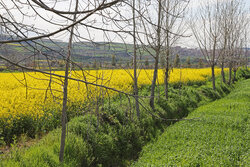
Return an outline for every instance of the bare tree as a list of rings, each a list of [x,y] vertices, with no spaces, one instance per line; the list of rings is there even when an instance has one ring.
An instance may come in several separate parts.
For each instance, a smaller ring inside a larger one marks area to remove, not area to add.
[[[161,62],[165,67],[165,95],[168,99],[168,83],[170,68],[170,62],[171,48],[177,41],[180,37],[184,37],[183,33],[185,32],[184,20],[183,20],[185,13],[186,8],[190,1],[177,0],[173,1],[167,0],[156,0],[147,2],[149,1],[143,2],[146,10],[140,18],[142,27],[142,34],[138,37],[140,42],[145,46],[144,49],[152,56],[154,60],[154,64],[153,77],[151,85],[150,104],[151,107],[154,111],[155,92],[156,84],[158,76],[159,63],[161,58]],[[146,40],[144,41],[142,40],[142,36]],[[164,57],[161,56],[164,54]]]
[[[139,107],[138,88],[138,82],[137,65],[137,54],[136,37],[136,0],[133,0],[132,8],[133,18],[133,67],[134,73],[133,77],[134,83],[134,87],[135,103],[136,107],[137,117],[140,118],[140,111]]]
[[[144,48],[154,59],[154,69],[152,82],[151,86],[150,103],[152,110],[154,110],[155,91],[159,65],[159,60],[163,45],[163,41],[161,37],[163,30],[162,32],[163,18],[163,0],[158,0],[154,1],[146,1],[142,4],[146,10],[143,14],[140,15],[140,23],[142,26],[142,32],[141,36],[138,36],[138,40],[141,42],[144,47]],[[143,37],[145,41],[142,39]]]
[[[45,1],[29,0],[25,2],[17,1],[4,2],[0,0],[0,10],[5,14],[0,16],[0,20],[1,26],[4,30],[4,34],[8,37],[0,41],[0,44],[11,43],[17,42],[25,48],[30,51],[31,55],[27,57],[37,57],[37,55],[42,55],[47,60],[50,72],[47,72],[40,69],[27,67],[21,63],[27,58],[22,59],[17,62],[10,59],[8,56],[0,55],[1,59],[15,66],[24,70],[39,72],[50,76],[48,80],[50,86],[52,81],[51,77],[56,77],[63,78],[63,99],[61,123],[62,125],[61,142],[59,158],[60,162],[63,162],[63,158],[66,133],[66,123],[67,117],[66,113],[67,109],[68,93],[68,80],[73,80],[85,83],[87,87],[88,84],[109,89],[108,87],[77,79],[71,76],[72,64],[78,65],[71,60],[73,42],[76,42],[76,39],[80,41],[82,40],[93,41],[91,34],[90,29],[106,32],[111,32],[116,33],[113,29],[105,28],[101,28],[96,24],[94,15],[95,15],[101,18],[107,18],[106,10],[111,7],[120,3],[123,0],[103,0],[87,1],[77,0],[71,3],[71,1],[64,1],[63,3],[69,4],[69,10],[61,10],[57,7],[63,2],[57,1],[53,2],[44,0]],[[65,61],[65,75],[63,76],[54,73],[51,69],[51,60],[57,60],[60,56]],[[27,18],[36,20],[38,18],[46,23],[56,27],[54,31],[47,31],[26,22]],[[58,45],[50,39],[57,35],[59,36],[63,33],[69,33],[69,39],[67,49]],[[59,48],[56,50],[44,44],[44,39],[55,44]],[[47,17],[40,13],[41,10],[49,12],[52,15]],[[87,35],[83,36],[82,37],[79,28],[84,28]],[[110,90],[121,92],[112,88]],[[21,15],[13,14],[15,13],[19,13]],[[68,56],[65,56],[66,52]]]
[[[165,87],[165,96],[167,100],[168,98],[168,90],[170,70],[171,70],[170,65],[170,57],[173,51],[171,49],[181,37],[184,37],[184,34],[187,29],[186,24],[184,21],[184,17],[187,13],[186,14],[186,9],[189,3],[189,1],[177,0],[164,0],[163,10],[163,14],[165,22],[163,24],[164,29],[164,33],[163,35],[165,38],[165,47],[165,73],[164,77]]]
[[[222,80],[225,84],[226,82],[224,68],[225,66],[227,53],[228,51],[227,46],[228,48],[228,42],[231,29],[230,28],[230,20],[228,16],[230,10],[229,10],[227,5],[224,4],[220,6],[221,14],[220,22],[221,26],[222,41],[222,45],[221,47],[223,51],[222,52],[221,59],[220,57],[221,71]]]
[[[244,55],[243,57],[244,50],[243,48],[244,44],[243,46],[244,42],[242,38],[241,40],[237,42],[238,44],[237,43],[237,48],[233,51],[235,52],[233,56],[232,66],[233,64],[232,70],[233,72],[232,83],[235,83],[236,79],[236,73],[238,69],[241,65],[242,60],[244,60]]]
[[[221,3],[220,8],[220,14],[221,36],[222,34],[221,42],[221,46],[222,52],[220,60],[221,64],[221,71],[222,79],[224,83],[226,82],[225,78],[224,69],[225,63],[229,63],[229,79],[228,83],[230,84],[232,79],[232,70],[237,65],[236,61],[240,60],[239,54],[241,54],[241,51],[239,52],[243,46],[242,43],[247,26],[248,22],[248,20],[245,9],[244,8],[243,2],[240,0],[226,0]]]
[[[229,36],[228,51],[229,49],[228,60],[227,58],[229,65],[229,76],[228,83],[230,84],[235,81],[235,78],[236,72],[240,64],[241,59],[242,59],[243,50],[244,44],[243,46],[245,36],[245,32],[249,23],[248,21],[249,19],[246,12],[244,8],[244,5],[241,0],[237,0],[239,1],[230,1],[228,2],[231,10],[231,15],[229,15],[231,19],[231,27],[230,27],[232,30]],[[232,71],[234,72],[234,76],[232,78]]]
[[[68,55],[66,59],[65,70],[65,75],[63,89],[63,99],[62,116],[61,118],[62,126],[61,141],[59,157],[60,162],[63,162],[64,156],[63,158],[64,152],[65,143],[66,133],[66,119],[67,103],[68,97],[67,99],[68,93],[68,80],[71,57],[72,44],[74,31],[75,26],[74,25],[71,27],[69,40],[68,45]],[[78,10],[79,1],[77,0],[76,0],[75,5],[75,12],[79,11]],[[75,13],[73,17],[73,25],[76,21],[77,14]]]
[[[249,38],[248,37],[249,24],[248,25],[246,29],[245,28],[244,37],[244,52],[245,58],[244,58],[242,63],[245,67],[245,69],[248,69],[249,54],[248,45],[247,46]],[[249,23],[250,20],[250,19],[249,17],[247,22]]]
[[[211,67],[212,75],[212,81],[214,91],[216,89],[215,84],[215,71],[214,71],[216,63],[217,63],[220,56],[220,53],[218,52],[220,37],[221,39],[220,26],[220,8],[221,2],[218,0],[214,0],[212,1],[207,1],[203,3],[201,3],[201,5],[197,12],[193,18],[191,18],[191,25],[190,25],[195,38],[203,55],[210,66]]]

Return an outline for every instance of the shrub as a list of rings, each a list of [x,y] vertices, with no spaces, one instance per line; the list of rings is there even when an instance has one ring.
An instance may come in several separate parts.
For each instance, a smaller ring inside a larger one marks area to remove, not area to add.
[[[245,69],[241,68],[237,71],[236,76],[236,80],[238,80],[242,78],[247,79],[249,79],[250,77],[250,70],[249,69]]]
[[[207,86],[203,86],[201,89],[201,91],[204,95],[212,100],[215,100],[220,98],[221,97],[219,93],[218,92],[213,90],[213,88]]]

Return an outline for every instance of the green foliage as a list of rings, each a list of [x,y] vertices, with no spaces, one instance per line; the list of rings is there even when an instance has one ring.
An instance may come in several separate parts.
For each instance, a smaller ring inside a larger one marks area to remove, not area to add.
[[[69,134],[66,140],[65,151],[65,161],[64,165],[61,165],[58,158],[59,150],[59,144],[60,133],[59,129],[51,132],[43,139],[37,144],[31,147],[27,150],[18,149],[17,146],[12,146],[12,150],[9,158],[4,161],[0,161],[0,166],[11,167],[17,166],[28,167],[56,167],[61,166],[68,167],[85,165],[88,166],[92,160],[88,156],[88,150],[86,144],[83,139],[74,134],[70,133]]]
[[[20,117],[20,119],[15,119],[12,125],[8,125],[8,123],[9,122],[5,121],[0,122],[0,124],[2,127],[0,137],[3,138],[4,143],[9,146],[12,143],[15,136],[19,137],[22,134],[26,134],[28,137],[33,138],[34,138],[36,134],[41,133],[42,133],[53,130],[54,129],[59,125],[60,121],[60,115],[55,108],[55,111],[50,111],[48,112],[45,108],[44,112],[45,116],[44,119],[35,120],[30,117],[24,116]]]
[[[161,68],[165,68],[166,64],[165,55],[160,55],[160,66]]]
[[[178,68],[180,65],[180,58],[178,54],[177,53],[174,61],[174,67]]]
[[[187,57],[186,62],[187,68],[191,68],[191,62],[190,57],[191,56]]]
[[[111,61],[112,66],[116,67],[114,66],[116,66],[116,61],[117,63],[116,58],[116,56],[114,55],[112,55],[112,63]]]
[[[203,68],[204,67],[204,63],[202,58],[199,58],[198,66],[199,68]]]
[[[223,83],[222,83],[218,86],[221,86],[219,88],[221,89],[224,94],[226,94],[230,93],[231,89],[230,88],[227,84]],[[217,88],[218,88],[218,87],[217,86]]]
[[[148,68],[149,66],[149,62],[148,58],[146,58],[145,63],[145,67]]]
[[[211,98],[213,100],[219,99],[221,97],[219,93],[213,90],[213,88],[205,86],[204,87],[203,86],[201,90],[203,94],[207,97]]]
[[[200,107],[191,113],[186,119],[195,119],[188,121],[181,121],[172,126],[168,127],[164,133],[155,141],[152,142],[143,148],[139,160],[131,166],[214,166],[250,166],[249,151],[249,144],[248,140],[250,136],[249,130],[250,120],[250,95],[250,80],[248,79],[237,84],[235,90],[226,97],[224,98]]]
[[[249,69],[245,69],[241,68],[237,71],[236,80],[243,79],[249,79],[250,77],[250,70]]]
[[[94,69],[97,69],[97,62],[95,58],[94,61],[92,65],[93,70]]]

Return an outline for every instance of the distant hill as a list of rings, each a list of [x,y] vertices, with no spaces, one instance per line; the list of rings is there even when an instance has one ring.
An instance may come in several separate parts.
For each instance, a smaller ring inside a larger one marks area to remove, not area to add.
[[[124,64],[132,62],[133,49],[133,45],[129,44],[118,43],[112,42],[113,43],[99,42],[78,42],[73,44],[72,59],[79,63],[92,65],[91,64],[95,63],[105,63],[110,64],[112,60],[112,57],[115,57],[116,62],[119,64]],[[66,54],[67,48],[67,44],[68,43],[56,40],[54,41],[44,39],[46,40],[40,41],[36,41],[44,45],[42,46],[36,45],[42,53],[49,54],[47,55],[52,55],[56,58],[60,59],[62,58],[57,52],[61,53]],[[176,54],[180,55],[181,62],[185,62],[188,56],[190,57],[191,63],[197,63],[201,57],[203,58],[199,49],[193,48],[185,48],[178,46],[172,48],[173,52],[172,61],[174,60]],[[11,53],[13,55],[19,55],[19,57],[27,57],[30,55],[34,54],[33,50],[31,46],[35,46],[35,42],[21,42],[22,45],[18,44],[9,44],[5,45]],[[147,52],[142,52],[144,53],[139,54],[139,60],[144,63],[147,60],[151,65],[154,60]],[[0,47],[0,54],[8,56],[6,49]],[[2,35],[0,38],[2,40],[7,40],[9,37]],[[39,57],[40,60],[46,60],[46,57],[40,56]],[[51,48],[52,50],[45,48],[47,47]]]

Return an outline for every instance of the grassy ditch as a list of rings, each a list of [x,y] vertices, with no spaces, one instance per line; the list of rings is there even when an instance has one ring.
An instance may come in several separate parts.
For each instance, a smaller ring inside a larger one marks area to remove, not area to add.
[[[117,96],[109,100],[105,98],[104,105],[96,112],[88,113],[83,116],[76,117],[70,120],[68,124],[68,132],[65,150],[65,159],[64,166],[129,166],[134,159],[138,158],[139,153],[148,142],[156,139],[164,130],[167,126],[177,122],[160,119],[152,115],[146,108],[149,108],[147,98],[143,103],[144,108],[141,108],[141,117],[138,121],[133,106],[133,99],[130,106],[128,100],[125,96]],[[197,107],[224,96],[230,92],[231,87],[219,82],[217,84],[217,90],[213,92],[210,82],[204,84],[198,83],[189,83],[189,85],[181,86],[178,84],[170,86],[169,97],[169,102],[162,98],[157,98],[156,103],[156,112],[152,114],[162,118],[173,119],[179,119],[186,116]],[[17,145],[13,144],[11,153],[1,156],[0,164],[6,167],[11,166],[60,166],[58,158],[59,152],[60,128],[52,131],[42,139],[31,147],[19,149]],[[149,95],[150,91],[150,86],[143,86],[140,91],[140,95]],[[163,94],[163,86],[160,86],[156,93]]]
[[[148,166],[228,166],[250,166],[250,157],[249,159],[250,147],[249,143],[250,135],[250,79],[237,83],[236,88],[226,97],[216,101],[200,107],[190,114],[186,119],[199,118],[199,120],[185,121],[181,121],[167,128],[163,134],[155,141],[145,146],[142,151],[138,161],[131,165],[137,167]]]

